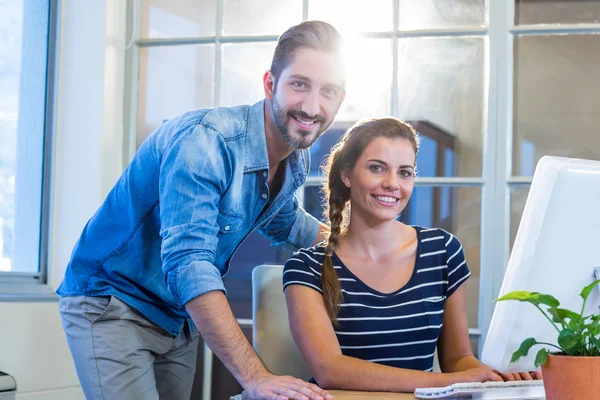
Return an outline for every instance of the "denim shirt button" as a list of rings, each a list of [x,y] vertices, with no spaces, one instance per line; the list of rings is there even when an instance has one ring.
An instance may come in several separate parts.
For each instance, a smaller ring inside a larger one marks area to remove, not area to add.
[[[228,231],[230,228],[230,226],[228,225],[224,227],[224,230]]]
[[[263,177],[267,177],[267,172],[263,172]]]
[[[263,199],[267,199],[267,194],[263,193],[262,196]]]

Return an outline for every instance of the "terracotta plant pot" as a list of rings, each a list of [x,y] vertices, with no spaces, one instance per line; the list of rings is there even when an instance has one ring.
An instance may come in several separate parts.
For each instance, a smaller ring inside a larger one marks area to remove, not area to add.
[[[546,396],[546,400],[565,400],[600,399],[600,357],[582,357],[555,355],[550,355],[547,360],[546,364],[542,365],[542,371]]]

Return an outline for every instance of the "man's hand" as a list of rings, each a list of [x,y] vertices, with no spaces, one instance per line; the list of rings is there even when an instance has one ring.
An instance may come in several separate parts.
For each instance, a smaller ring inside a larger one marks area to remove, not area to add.
[[[268,372],[242,332],[231,310],[223,292],[219,291],[212,291],[195,298],[186,304],[186,308],[194,320],[205,341],[208,345],[245,389],[242,398],[246,400],[261,400],[266,399],[287,400],[330,400],[334,398],[317,386],[289,376],[275,376]]]
[[[326,391],[313,384],[288,376],[279,376],[268,374],[249,383],[247,388],[242,394],[242,400],[331,400],[334,398]]]

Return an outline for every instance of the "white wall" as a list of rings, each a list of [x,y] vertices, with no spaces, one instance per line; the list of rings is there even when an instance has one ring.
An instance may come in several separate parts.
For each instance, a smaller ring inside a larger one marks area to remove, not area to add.
[[[60,284],[72,248],[84,224],[99,205],[123,169],[123,126],[122,128],[125,13],[126,2],[121,0],[61,0],[60,5],[59,49],[56,88],[56,115],[52,175],[51,211],[49,253],[49,284],[53,290]],[[57,302],[30,302],[18,303],[4,302],[0,307],[0,369],[14,376],[18,386],[18,399],[52,400],[57,399],[84,399],[74,368],[61,325]]]

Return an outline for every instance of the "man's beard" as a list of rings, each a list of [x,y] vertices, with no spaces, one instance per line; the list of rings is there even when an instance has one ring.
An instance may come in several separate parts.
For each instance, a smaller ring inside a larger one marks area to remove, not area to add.
[[[272,114],[275,126],[280,133],[284,141],[291,147],[295,149],[306,149],[312,146],[312,145],[326,130],[330,126],[332,121],[326,121],[325,117],[321,115],[313,116],[312,117],[301,111],[296,111],[292,110],[288,111],[281,108],[274,95],[271,101]],[[288,123],[294,117],[309,121],[315,121],[315,124],[319,124],[319,128],[314,133],[310,131],[301,129],[297,129],[298,137],[293,137],[290,133]]]

